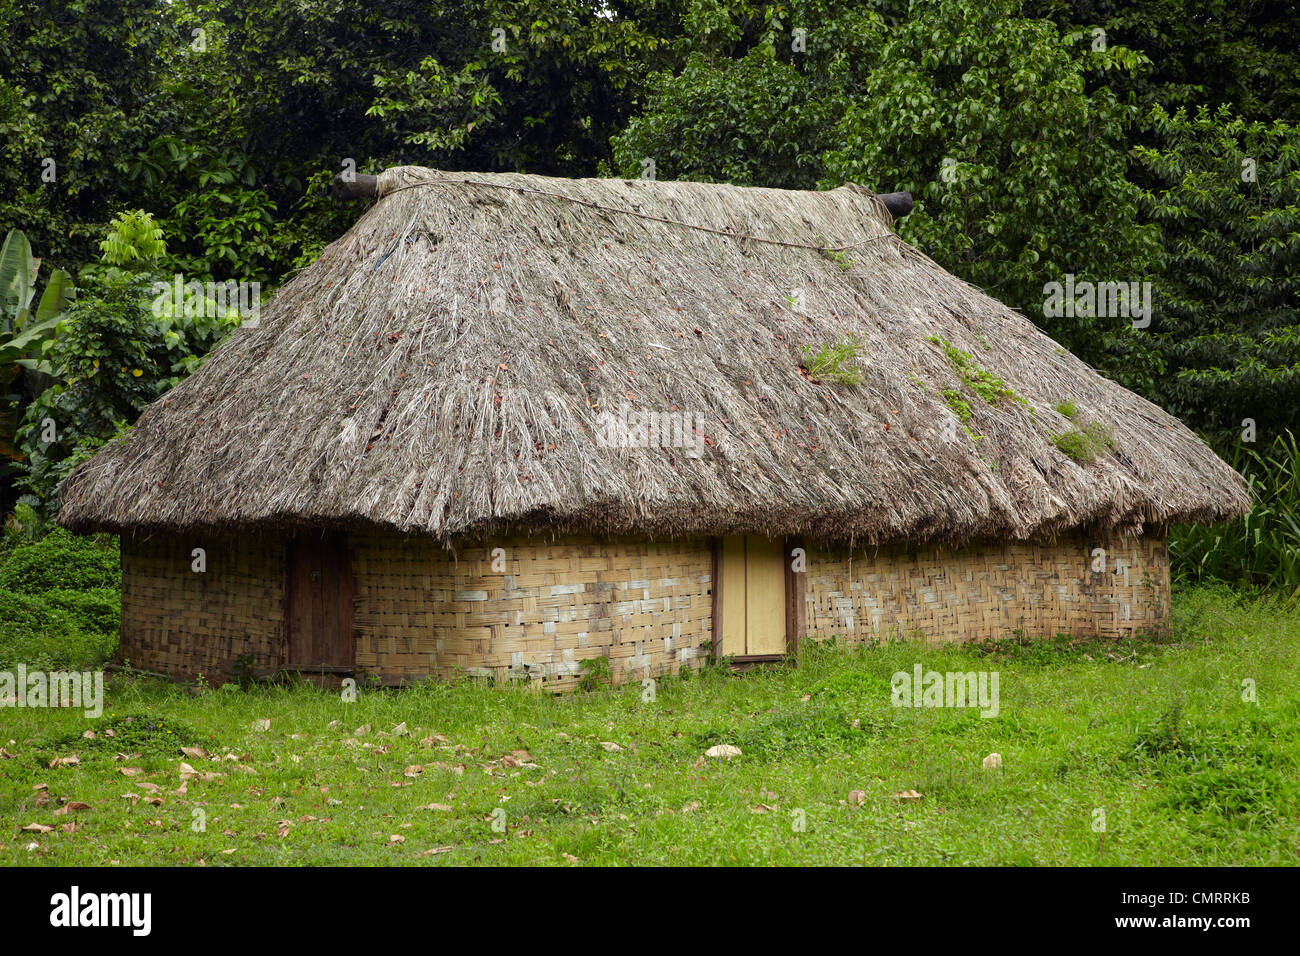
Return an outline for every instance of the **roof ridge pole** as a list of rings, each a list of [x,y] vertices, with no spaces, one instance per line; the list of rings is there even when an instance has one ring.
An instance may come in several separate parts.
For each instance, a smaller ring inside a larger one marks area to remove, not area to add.
[[[371,198],[377,196],[378,176],[368,174],[339,172],[334,178],[331,192],[334,199],[339,200],[349,200]]]
[[[895,192],[884,194],[877,194],[877,198],[881,200],[895,220],[902,218],[908,214],[913,209],[913,199],[910,192]]]

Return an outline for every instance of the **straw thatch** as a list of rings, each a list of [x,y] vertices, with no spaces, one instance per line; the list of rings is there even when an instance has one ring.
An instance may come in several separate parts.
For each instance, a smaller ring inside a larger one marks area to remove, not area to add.
[[[1174,521],[1213,521],[1239,515],[1251,504],[1240,478],[1175,418],[1097,374],[1036,329],[1029,320],[947,273],[897,238],[880,200],[856,186],[820,193],[653,181],[565,180],[517,174],[458,174],[402,166],[380,176],[379,197],[356,224],[263,307],[258,327],[239,329],[197,372],[146,410],[133,430],[77,469],[62,486],[61,523],[82,530],[378,525],[443,538],[515,529],[663,535],[749,533],[831,540],[1030,538],[1081,526],[1130,531]],[[672,448],[607,448],[596,442],[597,415],[621,407],[698,415],[707,439],[698,460]],[[1051,439],[1073,426],[1052,407],[1065,399],[1113,432],[1114,449],[1085,464],[1059,451]],[[861,385],[815,382],[801,373],[799,348],[850,341],[860,344]],[[1022,397],[989,404],[970,392],[934,335],[963,350]],[[974,417],[959,428],[943,391],[963,393]]]

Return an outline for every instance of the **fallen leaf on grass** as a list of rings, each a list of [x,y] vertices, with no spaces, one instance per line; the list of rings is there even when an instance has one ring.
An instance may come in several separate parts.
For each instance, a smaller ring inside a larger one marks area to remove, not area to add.
[[[848,793],[847,799],[850,804],[857,805],[861,805],[865,802],[866,796],[865,792],[861,790],[853,790]]]
[[[400,845],[404,843],[406,839],[403,835],[390,835],[387,846],[393,846]]]
[[[424,768],[420,765],[411,765],[404,768],[403,775],[406,777],[414,777],[423,773]]]
[[[54,815],[64,815],[74,811],[88,810],[92,809],[91,805],[83,802],[72,801],[54,811]]]
[[[452,851],[456,847],[452,846],[443,846],[439,847],[435,847],[424,851],[419,855],[423,856],[427,856],[440,854]]]
[[[35,823],[31,823],[21,828],[23,832],[45,833],[52,832],[53,827]]]
[[[895,794],[895,799],[902,801],[907,801],[914,802],[922,799],[922,795],[914,789],[908,789]]]
[[[269,719],[258,719],[253,722],[252,727],[253,730],[261,732],[266,732],[270,730],[271,722]]]
[[[76,766],[80,764],[79,756],[74,755],[54,758],[48,765],[51,769],[63,766]]]
[[[200,772],[195,770],[192,766],[185,762],[181,762],[178,769],[180,780],[185,781],[193,779],[198,779],[205,782],[210,782],[222,778],[224,774],[213,772]]]

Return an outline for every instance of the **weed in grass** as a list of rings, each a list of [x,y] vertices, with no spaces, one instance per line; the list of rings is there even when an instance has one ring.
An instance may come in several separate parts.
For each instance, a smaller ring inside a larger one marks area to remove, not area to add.
[[[584,660],[581,666],[581,675],[577,689],[582,692],[590,692],[602,687],[608,686],[611,682],[611,670],[608,657],[602,655]]]
[[[127,752],[156,756],[179,756],[181,747],[213,748],[217,744],[213,735],[201,732],[188,722],[175,716],[130,713],[110,716],[95,726],[95,736],[88,738],[77,732],[60,735],[41,748],[47,752],[61,754],[70,748],[85,752],[114,753]]]
[[[826,249],[822,251],[823,256],[834,264],[843,271],[848,271],[856,261],[847,255],[847,253],[841,250],[834,250]]]
[[[969,403],[965,401],[963,393],[956,389],[946,389],[942,394],[948,407],[954,412],[960,422],[964,424],[970,421],[972,413]]]

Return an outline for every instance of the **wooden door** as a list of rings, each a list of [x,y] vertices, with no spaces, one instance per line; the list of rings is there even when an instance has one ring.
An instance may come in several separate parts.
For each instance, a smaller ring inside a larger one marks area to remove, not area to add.
[[[719,550],[717,593],[720,605],[721,654],[738,658],[783,656],[787,651],[787,600],[784,543],[755,536],[729,536],[722,539]]]
[[[303,532],[288,540],[286,551],[286,623],[288,642],[287,664],[291,667],[328,672],[351,672],[355,662],[355,648],[352,627],[352,615],[354,588],[345,533]]]

